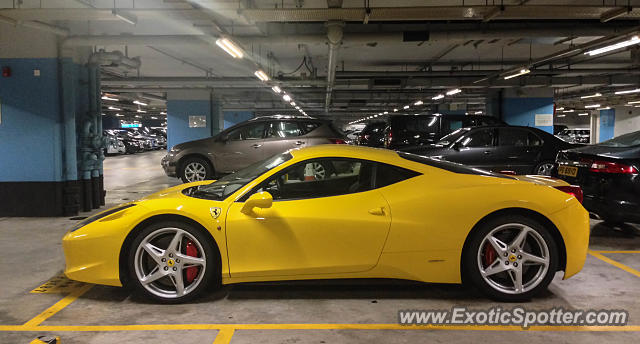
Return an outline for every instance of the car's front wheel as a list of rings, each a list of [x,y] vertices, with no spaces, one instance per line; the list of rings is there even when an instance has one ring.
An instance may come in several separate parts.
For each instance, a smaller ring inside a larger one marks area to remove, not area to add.
[[[463,253],[464,264],[467,275],[471,282],[485,294],[496,300],[513,302],[528,300],[546,288],[553,278],[557,270],[559,259],[557,245],[549,231],[542,225],[536,221],[527,217],[518,215],[510,215],[493,219],[483,224],[473,233],[470,243]]]
[[[537,175],[540,175],[551,176],[556,165],[552,162],[546,161],[548,162],[543,162],[537,165],[534,169],[533,173]]]
[[[180,303],[196,297],[209,287],[216,277],[217,265],[214,250],[203,233],[192,226],[182,222],[163,222],[150,225],[142,230],[133,241],[128,253],[128,263],[129,279],[136,292],[149,299],[164,303]]]
[[[180,176],[183,182],[187,183],[206,180],[213,178],[213,172],[211,167],[205,160],[201,158],[194,157],[192,158],[187,158],[181,165]]]

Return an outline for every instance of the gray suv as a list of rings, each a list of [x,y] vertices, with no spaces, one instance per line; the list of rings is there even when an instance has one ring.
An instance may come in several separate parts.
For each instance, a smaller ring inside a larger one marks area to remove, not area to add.
[[[344,135],[329,122],[308,117],[284,116],[269,116],[255,118],[238,124],[225,130],[214,137],[182,143],[174,146],[162,160],[162,167],[168,176],[181,178],[184,183],[209,179],[236,171],[253,163],[293,148],[324,144],[346,144]]]

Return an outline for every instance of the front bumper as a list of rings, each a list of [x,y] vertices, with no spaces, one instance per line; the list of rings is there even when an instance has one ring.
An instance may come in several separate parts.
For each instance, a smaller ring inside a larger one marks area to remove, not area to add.
[[[166,175],[170,177],[177,177],[177,170],[175,162],[170,158],[169,153],[162,158],[161,163],[163,169]]]

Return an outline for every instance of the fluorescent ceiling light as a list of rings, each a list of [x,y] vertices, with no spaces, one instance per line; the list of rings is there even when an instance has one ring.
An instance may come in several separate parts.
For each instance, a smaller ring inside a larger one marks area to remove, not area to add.
[[[405,109],[409,109],[410,106],[408,105],[406,105],[402,108]]]
[[[216,42],[217,45],[234,58],[243,58],[243,54],[242,49],[241,49],[231,41],[229,39],[225,38],[219,38]]]
[[[561,111],[565,109],[564,107],[560,107],[555,110],[557,111]]]
[[[513,74],[508,75],[504,77],[505,80],[513,78],[530,73],[530,70],[526,68],[522,68],[517,72]]]
[[[622,48],[640,43],[640,37],[638,36],[633,36],[631,39],[614,44],[600,48],[589,51],[583,54],[591,56],[597,55],[614,50]]]
[[[273,86],[272,89],[274,92],[278,94],[281,93],[282,90],[281,89],[279,86]]]
[[[587,116],[590,114],[588,113],[579,113],[578,116]]]
[[[123,21],[132,25],[136,25],[137,23],[137,19],[135,16],[126,14],[122,12],[115,9],[112,9],[112,14],[119,19]]]
[[[135,115],[135,118],[141,118],[141,116],[139,115]]]
[[[148,104],[141,101],[135,100],[134,99],[133,103],[139,105],[143,106],[147,106]]]
[[[603,95],[600,93],[594,93],[596,94],[582,96],[579,98],[584,99],[597,97],[601,97]]]
[[[161,111],[160,113],[161,115],[165,115],[168,114],[164,111]]]
[[[153,116],[149,118],[153,119],[159,119],[157,117]]]
[[[140,109],[135,110],[139,113],[145,113],[148,112]]]
[[[100,115],[104,116],[107,114],[103,113]]]
[[[636,89],[620,91],[615,92],[616,95],[625,94],[636,93],[640,92],[640,88],[636,88]]]
[[[566,115],[562,114],[558,115],[557,117],[561,118],[562,117],[566,117]]]
[[[574,109],[569,109],[571,110],[565,110],[562,112],[567,113],[571,113],[575,111]]]
[[[394,107],[393,112],[398,112],[398,110],[399,109],[395,108]]]
[[[606,12],[601,15],[600,20],[603,24],[604,23],[619,17],[631,12],[632,8],[630,6],[628,7],[624,7],[616,8]]]
[[[628,104],[636,104],[640,103],[640,101],[632,101],[630,102],[626,103]]]
[[[423,104],[424,103],[420,100],[417,101],[413,104],[417,106],[418,106]]]
[[[120,108],[114,107],[113,106],[109,106],[108,109],[111,110],[119,111],[123,109]]]
[[[601,111],[604,110],[608,110],[612,108],[610,107],[601,107],[603,108],[598,108],[596,109]]]
[[[600,104],[589,104],[591,105],[586,105],[585,108],[599,108],[600,106]]]
[[[269,78],[265,72],[261,70],[258,70],[253,74],[262,81],[268,81],[269,79]]]
[[[440,95],[437,95],[431,98],[434,100],[438,100],[441,99],[445,97],[443,94],[438,94]]]
[[[292,98],[287,94],[284,94],[283,97],[284,100],[288,102],[290,102]]]
[[[292,101],[291,100],[290,105],[295,107],[296,105],[296,103]]]
[[[388,114],[388,111],[384,111],[383,114],[386,114],[384,115]]]
[[[116,116],[119,117],[123,117],[124,115],[117,113],[116,112]]]
[[[454,89],[452,90],[451,90],[447,92],[446,91],[446,95],[454,95],[459,93],[462,92],[461,89]]]
[[[473,113],[477,115],[479,114],[482,114],[482,111],[477,111]]]
[[[295,106],[296,109],[299,110],[301,109],[299,106]]]
[[[101,97],[102,100],[117,101],[119,101],[119,99],[110,97],[105,95]]]

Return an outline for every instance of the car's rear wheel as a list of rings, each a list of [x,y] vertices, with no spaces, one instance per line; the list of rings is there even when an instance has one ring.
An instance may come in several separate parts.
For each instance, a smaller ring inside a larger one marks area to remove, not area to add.
[[[204,159],[195,157],[187,158],[181,165],[180,175],[183,182],[187,183],[211,179],[213,174],[212,168],[210,166]]]
[[[130,281],[136,292],[149,299],[164,303],[181,303],[198,296],[215,281],[215,274],[218,269],[215,257],[215,251],[203,233],[195,228],[185,223],[177,222],[163,222],[150,225],[141,231],[133,241],[128,253],[128,268]]]
[[[540,175],[551,176],[555,167],[554,163],[549,161],[547,162],[543,162],[537,165],[534,170],[533,173],[537,175]]]
[[[552,236],[546,228],[535,220],[519,215],[508,215],[488,221],[480,226],[473,234],[470,243],[463,253],[464,264],[467,275],[473,284],[485,294],[494,299],[502,301],[523,301],[529,299],[548,287],[556,272],[559,259],[557,245]]]

